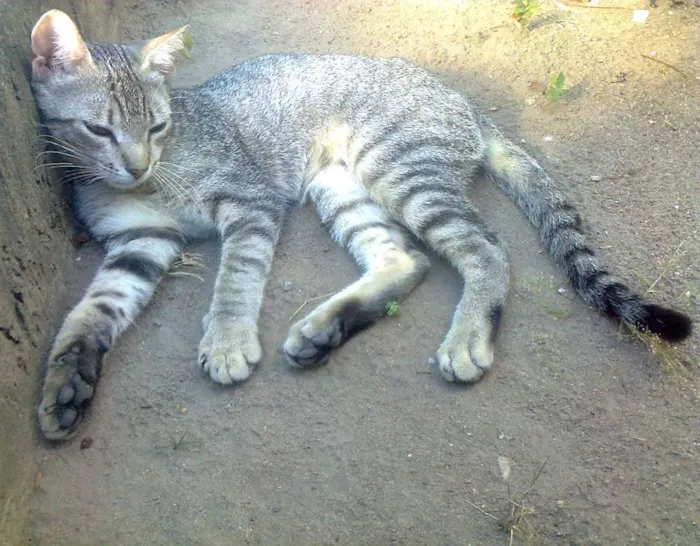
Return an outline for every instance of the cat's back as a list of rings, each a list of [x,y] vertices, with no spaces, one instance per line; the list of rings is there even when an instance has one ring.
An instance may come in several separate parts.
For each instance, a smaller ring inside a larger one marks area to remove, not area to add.
[[[422,90],[428,90],[433,93],[452,93],[446,86],[426,70],[398,57],[370,57],[358,55],[328,54],[275,54],[252,58],[241,62],[211,78],[200,88],[203,93],[211,95],[234,92],[237,96],[263,97],[267,99],[284,96],[286,100],[313,100],[317,97],[347,99],[351,95],[374,94],[377,99],[391,92],[405,95],[418,93]]]
[[[455,111],[464,112],[467,101],[426,70],[398,57],[369,57],[358,55],[331,54],[323,55],[293,53],[268,55],[245,60],[213,77],[202,85],[197,92],[201,99],[218,109],[230,110],[238,118],[254,114],[256,118],[266,118],[271,123],[285,125],[285,121],[302,122],[304,127],[311,128],[327,119],[338,117],[351,122],[355,117],[362,121],[379,112],[386,114],[397,109],[404,111],[430,110],[439,117]]]

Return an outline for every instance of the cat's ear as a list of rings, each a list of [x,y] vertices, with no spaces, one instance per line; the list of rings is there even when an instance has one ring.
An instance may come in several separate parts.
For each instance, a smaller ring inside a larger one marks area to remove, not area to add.
[[[31,45],[33,57],[32,68],[33,77],[39,79],[45,79],[53,73],[73,73],[79,68],[93,65],[92,58],[84,41],[77,27],[71,18],[62,11],[53,9],[45,13],[35,25],[31,33]]]
[[[154,39],[148,42],[143,48],[141,52],[141,68],[144,72],[153,73],[167,78],[174,74],[176,70],[178,56],[186,47],[186,36],[187,26],[185,26]]]

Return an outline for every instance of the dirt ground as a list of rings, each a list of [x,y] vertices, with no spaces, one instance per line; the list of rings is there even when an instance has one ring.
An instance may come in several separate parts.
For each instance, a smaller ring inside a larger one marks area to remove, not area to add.
[[[111,353],[91,415],[76,441],[58,446],[42,445],[36,463],[42,477],[34,496],[30,538],[32,544],[508,544],[509,536],[496,519],[508,514],[508,493],[498,460],[511,466],[508,483],[522,493],[547,461],[527,499],[541,544],[700,544],[700,407],[696,394],[700,337],[697,333],[682,349],[687,371],[666,372],[644,346],[619,335],[616,327],[577,299],[543,253],[534,232],[512,204],[490,186],[477,182],[474,193],[483,216],[508,244],[513,260],[513,287],[500,334],[496,366],[480,383],[465,389],[446,384],[429,362],[446,331],[461,286],[458,277],[437,260],[428,278],[394,316],[363,333],[337,352],[325,368],[301,374],[288,369],[279,352],[293,314],[305,300],[339,290],[358,275],[352,260],[331,242],[310,208],[291,217],[269,281],[260,325],[266,359],[248,383],[237,388],[220,389],[194,371],[201,316],[206,312],[218,259],[215,244],[198,249],[208,269],[197,270],[204,282],[190,276],[171,276],[138,322]],[[510,1],[161,0],[135,3],[126,26],[130,38],[141,40],[189,22],[197,46],[177,77],[178,85],[192,85],[241,59],[276,51],[349,52],[407,57],[437,72],[490,113],[510,137],[522,140],[559,180],[586,217],[593,242],[618,273],[643,292],[655,281],[652,296],[700,318],[700,193],[697,188],[700,172],[700,10],[697,3],[659,1],[645,25],[634,25],[629,9],[566,12],[545,1],[527,31],[509,19]],[[76,254],[75,273],[64,309],[76,302],[100,262],[100,250],[88,244]],[[542,82],[563,70],[571,93],[555,106],[542,95]],[[602,1],[603,5],[645,7],[646,1]]]

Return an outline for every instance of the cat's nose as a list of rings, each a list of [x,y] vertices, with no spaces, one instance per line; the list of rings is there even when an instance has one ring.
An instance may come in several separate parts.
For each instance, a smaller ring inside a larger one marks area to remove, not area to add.
[[[148,169],[128,168],[127,171],[133,176],[135,180],[140,178],[146,171]]]

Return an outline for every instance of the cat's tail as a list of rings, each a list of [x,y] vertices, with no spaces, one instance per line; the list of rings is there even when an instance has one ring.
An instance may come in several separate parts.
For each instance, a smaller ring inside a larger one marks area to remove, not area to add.
[[[573,287],[587,303],[642,330],[653,333],[670,342],[678,342],[688,337],[692,329],[692,321],[686,315],[650,302],[638,295],[608,272],[590,247],[582,230],[580,215],[576,209],[568,203],[551,178],[532,157],[523,150],[509,141],[487,120],[482,120],[481,125],[487,148],[484,164],[485,169],[495,180],[498,185],[519,207],[537,229],[541,240],[553,261],[564,270]]]

